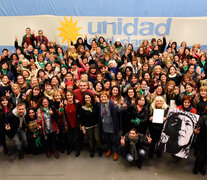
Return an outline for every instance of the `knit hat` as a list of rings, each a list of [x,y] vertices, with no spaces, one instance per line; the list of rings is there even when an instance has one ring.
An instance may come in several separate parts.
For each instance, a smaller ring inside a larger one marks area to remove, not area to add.
[[[67,85],[72,85],[74,88],[74,82],[73,81],[69,81],[65,84],[65,88]]]
[[[60,69],[65,68],[68,70],[68,66],[66,65],[61,65]]]

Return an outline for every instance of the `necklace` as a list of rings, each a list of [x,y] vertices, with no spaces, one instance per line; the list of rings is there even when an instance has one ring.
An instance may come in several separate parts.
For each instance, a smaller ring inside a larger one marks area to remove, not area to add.
[[[72,111],[72,107],[73,103],[69,103],[68,106],[70,114]]]

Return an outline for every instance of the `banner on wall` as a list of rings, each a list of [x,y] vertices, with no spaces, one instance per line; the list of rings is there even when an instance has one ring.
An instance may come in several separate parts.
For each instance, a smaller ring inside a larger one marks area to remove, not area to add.
[[[104,37],[108,41],[115,42],[116,39],[121,39],[123,45],[125,41],[128,43],[132,43],[136,49],[144,39],[161,38],[163,34],[165,34],[168,42],[171,39],[179,44],[183,41],[186,41],[188,46],[191,46],[195,43],[199,43],[205,47],[207,44],[207,37],[206,33],[207,23],[207,17],[190,17],[192,18],[166,17],[98,17],[76,16],[62,16],[42,15],[37,16],[1,16],[0,19],[1,25],[0,42],[0,46],[14,46],[14,37],[18,35],[19,43],[22,43],[22,38],[25,33],[25,28],[30,27],[37,35],[38,30],[43,30],[45,36],[52,41],[56,40],[58,44],[68,46],[71,40],[75,41],[79,37],[84,37],[87,33],[89,42],[97,34]]]

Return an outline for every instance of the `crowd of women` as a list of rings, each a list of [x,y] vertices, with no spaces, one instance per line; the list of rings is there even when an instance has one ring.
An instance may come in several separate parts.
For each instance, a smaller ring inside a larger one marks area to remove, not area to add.
[[[165,121],[169,107],[176,107],[182,110],[201,115],[195,130],[196,138],[193,144],[196,159],[193,171],[194,175],[200,172],[204,175],[205,171],[204,167],[207,154],[207,83],[206,79],[207,73],[206,51],[201,51],[201,44],[194,44],[190,49],[183,40],[178,49],[177,42],[166,41],[165,35],[160,39],[144,40],[135,52],[132,44],[122,43],[118,38],[115,43],[105,41],[104,37],[96,35],[89,45],[87,35],[83,38],[79,38],[65,50],[55,42],[50,41],[43,35],[43,31],[39,29],[37,37],[28,27],[21,43],[21,46],[16,36],[15,41],[16,52],[11,53],[6,49],[2,50],[1,61],[0,112],[0,138],[4,153],[8,153],[8,148],[5,140],[7,136],[14,140],[19,153],[19,158],[24,158],[24,152],[36,154],[45,152],[49,159],[52,152],[57,160],[60,156],[58,152],[70,154],[74,150],[76,157],[80,155],[86,135],[89,146],[90,157],[94,157],[95,152],[102,157],[103,146],[107,150],[105,156],[109,157],[113,152],[113,160],[118,160],[120,149],[129,162],[134,160],[141,169],[141,161],[147,151],[149,157],[153,158],[154,153],[160,158],[162,154],[157,144],[164,124],[153,123],[153,109],[164,109],[164,116],[163,121]],[[24,142],[22,146],[20,142],[21,138]]]

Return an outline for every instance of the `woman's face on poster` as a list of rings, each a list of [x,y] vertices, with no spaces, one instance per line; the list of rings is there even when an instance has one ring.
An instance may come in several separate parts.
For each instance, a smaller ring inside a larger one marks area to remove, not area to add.
[[[179,114],[179,115],[169,120],[172,122],[169,122],[170,126],[168,127],[170,132],[170,136],[175,136],[170,138],[177,139],[177,143],[178,147],[181,147],[187,145],[189,142],[193,133],[194,128],[192,120],[188,116],[181,114]]]

